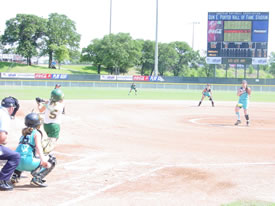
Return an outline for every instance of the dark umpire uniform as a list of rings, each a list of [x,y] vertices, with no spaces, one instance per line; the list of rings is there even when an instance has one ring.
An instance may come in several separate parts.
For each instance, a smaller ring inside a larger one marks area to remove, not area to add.
[[[20,161],[20,154],[4,146],[6,143],[10,125],[11,120],[15,115],[18,109],[19,109],[19,105],[17,99],[13,97],[7,97],[2,100],[0,110],[0,160],[4,160],[8,161],[6,163],[0,172],[0,190],[4,191],[7,190],[12,190],[13,188],[9,181],[14,171],[18,165]]]

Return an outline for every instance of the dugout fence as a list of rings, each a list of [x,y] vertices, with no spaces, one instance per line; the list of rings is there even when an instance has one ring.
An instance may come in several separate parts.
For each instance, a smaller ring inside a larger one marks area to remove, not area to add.
[[[64,81],[44,80],[0,80],[0,84],[1,88],[14,86],[21,87],[54,87],[54,85],[58,83],[65,87],[82,87],[103,88],[130,88],[131,82],[118,82],[96,81],[72,81],[68,80]],[[135,82],[138,89],[173,89],[194,90],[201,90],[205,87],[205,83],[170,83],[148,82]],[[240,84],[212,84],[212,89],[222,91],[236,91],[240,86]],[[275,92],[275,85],[249,85],[252,89],[254,91],[271,92]]]

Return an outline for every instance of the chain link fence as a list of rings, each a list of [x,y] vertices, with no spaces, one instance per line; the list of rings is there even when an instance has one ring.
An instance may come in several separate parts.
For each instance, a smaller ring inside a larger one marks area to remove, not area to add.
[[[116,82],[94,81],[59,81],[25,80],[0,80],[0,85],[3,87],[17,86],[18,87],[34,86],[41,87],[54,87],[58,83],[65,87],[84,87],[107,88],[129,88],[132,82]],[[152,89],[172,89],[195,90],[200,90],[206,86],[206,84],[198,83],[199,84],[193,83],[169,83],[139,82],[135,82],[137,87],[137,88]],[[212,90],[229,91],[236,91],[240,86],[240,84],[212,84]],[[275,92],[275,85],[249,85],[254,91],[271,92]]]

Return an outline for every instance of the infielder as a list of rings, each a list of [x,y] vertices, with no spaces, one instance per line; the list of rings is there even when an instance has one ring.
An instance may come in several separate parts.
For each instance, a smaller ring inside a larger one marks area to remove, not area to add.
[[[134,83],[133,82],[130,88],[130,90],[128,94],[129,96],[133,89],[135,91],[135,95],[137,95],[137,93],[136,84]]]
[[[208,97],[212,104],[212,107],[214,107],[214,103],[212,95],[211,86],[210,84],[207,84],[206,88],[202,91],[202,97],[198,105],[198,107],[200,106],[205,97]]]

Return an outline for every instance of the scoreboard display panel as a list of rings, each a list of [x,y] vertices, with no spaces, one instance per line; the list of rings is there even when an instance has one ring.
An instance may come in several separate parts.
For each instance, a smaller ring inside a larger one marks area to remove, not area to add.
[[[251,21],[225,21],[224,24],[224,41],[227,42],[251,42],[251,33],[252,25]]]
[[[237,62],[245,64],[263,64],[268,61],[266,60],[268,55],[267,51],[268,47],[268,34],[269,12],[209,12],[208,15],[208,22],[207,45],[207,62],[211,64],[217,64],[226,63]]]

